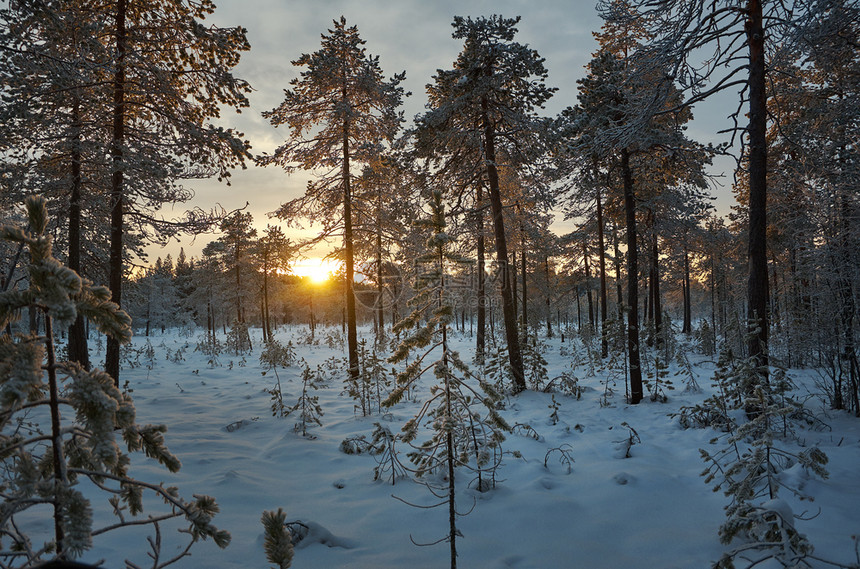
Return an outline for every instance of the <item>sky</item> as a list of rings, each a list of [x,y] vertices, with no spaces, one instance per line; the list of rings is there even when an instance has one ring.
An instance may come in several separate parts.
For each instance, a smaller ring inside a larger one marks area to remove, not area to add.
[[[345,16],[348,24],[357,26],[368,53],[380,57],[380,66],[387,77],[406,71],[405,90],[413,94],[405,100],[404,109],[407,127],[415,115],[423,112],[426,101],[425,87],[438,69],[450,69],[463,43],[451,37],[453,16],[522,16],[516,40],[529,45],[547,60],[548,84],[559,89],[546,106],[545,114],[551,116],[576,103],[577,80],[584,75],[584,69],[597,45],[591,33],[602,25],[593,0],[458,0],[216,0],[216,12],[205,21],[220,26],[241,26],[247,29],[251,50],[245,53],[234,74],[250,82],[254,91],[249,95],[250,107],[237,116],[231,109],[222,113],[223,124],[240,129],[251,143],[253,154],[270,153],[285,140],[286,128],[275,129],[260,114],[279,105],[290,80],[300,71],[290,63],[304,53],[310,53],[320,48],[320,35],[332,28],[332,20]],[[288,174],[274,166],[262,168],[249,164],[247,170],[234,170],[230,186],[211,180],[190,182],[196,194],[193,204],[208,210],[218,204],[229,211],[247,205],[260,232],[268,224],[284,224],[266,215],[283,203],[302,195],[310,174]],[[692,138],[704,143],[718,140],[715,133],[729,124],[725,117],[733,110],[730,103],[722,109],[699,111],[689,133]],[[164,247],[149,248],[150,262],[169,253],[175,258],[181,245],[188,256],[198,256],[203,247],[217,235],[203,235]],[[722,210],[727,210],[731,196],[727,185],[716,189]],[[164,211],[164,216],[178,215],[187,207],[180,205]],[[308,257],[322,257],[326,252],[320,249],[306,253]],[[713,173],[731,175],[722,164]],[[566,231],[563,223],[555,231]],[[304,235],[313,234],[312,226]]]

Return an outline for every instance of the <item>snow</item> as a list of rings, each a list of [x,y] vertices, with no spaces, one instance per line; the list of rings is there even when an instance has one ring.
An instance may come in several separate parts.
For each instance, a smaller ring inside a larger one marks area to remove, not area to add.
[[[404,502],[428,506],[439,501],[423,486],[402,478],[394,486],[373,479],[374,458],[365,454],[348,456],[338,449],[343,438],[372,434],[374,422],[383,422],[396,433],[418,408],[416,402],[404,401],[386,415],[356,416],[353,400],[343,393],[342,369],[317,394],[324,414],[306,438],[293,431],[295,417],[273,418],[269,392],[276,378],[259,364],[259,334],[250,356],[219,355],[217,367],[209,364],[209,357],[195,351],[197,334],[173,331],[148,338],[136,336],[132,345],[141,354],[149,341],[156,353],[154,362],[139,357],[140,366],[123,370],[122,379],[132,390],[140,423],[167,423],[167,443],[184,465],[175,476],[142,456],[135,456],[132,472],[139,479],[179,486],[181,495],[210,494],[222,508],[214,523],[232,534],[232,544],[223,551],[210,542],[198,543],[176,568],[229,568],[270,567],[263,554],[261,513],[283,507],[289,521],[301,520],[308,534],[296,547],[293,568],[362,568],[447,567],[448,545],[421,547],[412,543],[433,543],[447,533],[447,508],[416,508]],[[720,545],[717,534],[728,499],[704,483],[699,448],[711,448],[709,441],[720,433],[707,429],[683,429],[669,414],[708,397],[713,363],[691,355],[703,394],[668,390],[668,403],[645,401],[635,406],[625,404],[623,377],[603,405],[605,372],[588,375],[588,365],[572,368],[585,390],[580,400],[557,393],[559,420],[553,425],[550,394],[531,391],[507,399],[503,415],[510,424],[529,424],[540,439],[510,433],[504,448],[522,455],[506,454],[496,488],[484,494],[466,487],[465,474],[459,478],[458,510],[471,513],[459,519],[458,562],[462,567],[537,569],[569,567],[596,568],[701,568],[710,566],[729,546]],[[853,536],[860,533],[860,477],[860,424],[855,418],[823,409],[814,409],[833,431],[802,431],[801,440],[807,445],[818,444],[829,456],[830,479],[819,480],[790,469],[783,476],[803,481],[804,491],[816,497],[814,504],[780,494],[780,511],[819,515],[795,524],[823,556],[846,564],[855,560]],[[101,536],[82,561],[105,561],[104,567],[123,567],[126,557],[145,567],[147,545],[134,528]],[[341,346],[297,344],[307,330],[284,327],[275,337],[285,343],[290,339],[311,368],[343,361]],[[547,340],[549,378],[571,370],[570,357],[562,356],[559,337]],[[300,366],[278,369],[286,404],[301,393]],[[455,337],[454,345],[468,362],[473,341],[467,335]],[[627,454],[629,432],[625,422],[640,435]],[[165,554],[171,554],[175,536],[164,533]],[[99,496],[93,508],[104,512],[108,504]],[[800,373],[799,379],[812,385],[813,375]],[[560,461],[564,449],[573,462]],[[361,331],[371,344],[371,331]],[[328,332],[317,328],[317,339]]]

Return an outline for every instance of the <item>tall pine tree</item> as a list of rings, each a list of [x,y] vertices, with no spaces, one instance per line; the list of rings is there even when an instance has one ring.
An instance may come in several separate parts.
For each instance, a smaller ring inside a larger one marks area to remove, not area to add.
[[[417,118],[418,143],[431,153],[435,150],[443,156],[478,149],[478,158],[475,162],[481,166],[480,184],[485,184],[489,192],[489,203],[493,224],[497,262],[503,274],[500,280],[505,333],[515,392],[526,389],[518,332],[516,308],[510,275],[509,239],[505,227],[503,190],[500,183],[499,164],[506,160],[511,167],[518,167],[535,157],[527,154],[540,151],[542,147],[540,134],[546,125],[535,113],[552,95],[555,90],[545,85],[547,74],[543,61],[536,51],[514,40],[519,19],[494,16],[477,18],[455,17],[453,37],[465,42],[452,70],[439,70],[428,90],[430,111]]]
[[[323,172],[316,180],[310,182],[304,195],[281,206],[275,215],[291,222],[300,217],[323,223],[320,238],[341,232],[343,239],[343,250],[346,285],[346,309],[349,373],[356,382],[360,373],[356,324],[356,303],[354,289],[355,272],[353,222],[355,164],[371,164],[379,155],[379,146],[393,139],[403,119],[399,109],[404,93],[400,85],[406,74],[395,75],[389,82],[384,79],[378,58],[367,54],[356,26],[347,26],[346,19],[342,17],[322,38],[322,49],[311,54],[304,54],[292,64],[306,69],[285,90],[285,99],[277,108],[262,114],[275,126],[286,125],[291,130],[288,141],[276,149],[273,155],[265,155],[258,159],[261,165],[278,164],[289,172],[299,169]]]

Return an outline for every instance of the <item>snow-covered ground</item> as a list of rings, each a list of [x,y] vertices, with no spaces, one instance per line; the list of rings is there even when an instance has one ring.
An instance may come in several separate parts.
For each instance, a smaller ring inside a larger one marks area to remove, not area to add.
[[[343,367],[317,394],[324,414],[306,438],[294,432],[295,418],[273,418],[269,392],[277,379],[259,363],[260,345],[248,356],[219,355],[217,365],[195,349],[199,337],[172,332],[133,340],[138,366],[124,369],[122,378],[133,391],[139,422],[168,424],[167,443],[184,465],[175,476],[143,457],[135,457],[132,472],[138,479],[178,486],[182,495],[210,494],[222,508],[214,523],[232,534],[232,544],[223,551],[210,542],[198,543],[176,568],[270,568],[263,553],[261,513],[283,507],[289,520],[302,520],[313,532],[297,546],[293,568],[424,568],[449,566],[447,544],[422,547],[412,544],[433,542],[447,534],[447,508],[419,509],[403,502],[428,505],[438,502],[424,486],[403,478],[393,485],[373,480],[374,456],[345,454],[338,449],[345,437],[372,434],[374,422],[384,422],[396,433],[417,409],[417,404],[406,400],[386,414],[362,417],[343,390]],[[562,346],[559,337],[547,340],[549,378],[572,370],[585,390],[580,400],[555,393],[560,421],[553,425],[550,394],[531,391],[507,399],[503,415],[510,424],[530,424],[540,439],[510,433],[505,443],[506,453],[496,489],[483,493],[465,487],[462,475],[457,507],[471,513],[460,519],[459,566],[467,568],[583,568],[707,568],[726,550],[717,535],[728,499],[704,482],[699,448],[716,448],[708,442],[720,433],[707,429],[684,429],[668,415],[709,396],[714,363],[691,355],[702,393],[684,392],[684,377],[676,377],[667,404],[646,400],[634,407],[625,403],[623,375],[607,397],[604,371],[590,374],[587,363],[571,369],[570,340]],[[808,405],[832,430],[801,430],[800,443],[820,446],[829,456],[829,480],[806,479],[797,469],[785,473],[816,499],[812,503],[785,496],[794,510],[814,519],[796,522],[822,556],[845,563],[855,562],[854,535],[860,534],[860,421],[811,400]],[[83,561],[105,560],[105,567],[122,568],[124,558],[144,562],[147,546],[132,529],[101,536]],[[297,343],[297,354],[313,368],[342,362],[343,348]],[[300,392],[300,366],[279,369],[285,402],[293,403]],[[276,338],[285,343],[307,335],[303,328],[282,328]],[[626,422],[641,438],[625,459]],[[468,336],[455,339],[456,348],[470,361],[472,341]],[[570,448],[571,471],[558,460],[561,455],[555,448]],[[800,371],[794,378],[812,389],[814,374]],[[171,553],[173,535],[163,535],[165,555]],[[147,341],[153,348],[154,358],[146,356]],[[318,339],[338,330],[318,331]],[[102,500],[93,507],[107,509]]]

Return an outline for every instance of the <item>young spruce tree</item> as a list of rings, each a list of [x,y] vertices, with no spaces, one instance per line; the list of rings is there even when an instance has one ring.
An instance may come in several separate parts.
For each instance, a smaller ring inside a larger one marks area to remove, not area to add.
[[[418,354],[397,377],[397,385],[384,403],[388,408],[400,401],[404,395],[431,368],[437,380],[416,415],[404,425],[402,440],[414,448],[408,455],[415,468],[410,469],[418,478],[441,471],[441,487],[425,482],[433,493],[444,500],[437,505],[448,505],[449,527],[447,536],[438,542],[447,541],[450,545],[451,569],[456,569],[456,536],[461,535],[456,526],[455,475],[457,467],[465,467],[477,473],[479,486],[483,486],[482,472],[493,471],[499,464],[497,450],[509,428],[494,408],[502,396],[483,380],[472,375],[458,353],[450,349],[448,327],[454,317],[453,309],[445,290],[447,261],[462,262],[448,251],[452,237],[445,232],[446,224],[441,192],[433,192],[430,217],[416,222],[417,227],[430,230],[426,254],[417,259],[422,270],[418,272],[415,295],[410,301],[413,311],[395,326],[394,333],[410,332],[389,359],[393,364],[405,361],[413,352]],[[425,418],[431,430],[431,438],[418,446],[413,443]],[[483,416],[472,408],[483,405],[487,413]],[[435,361],[429,361],[434,353],[439,355]],[[471,378],[477,386],[466,383]]]

